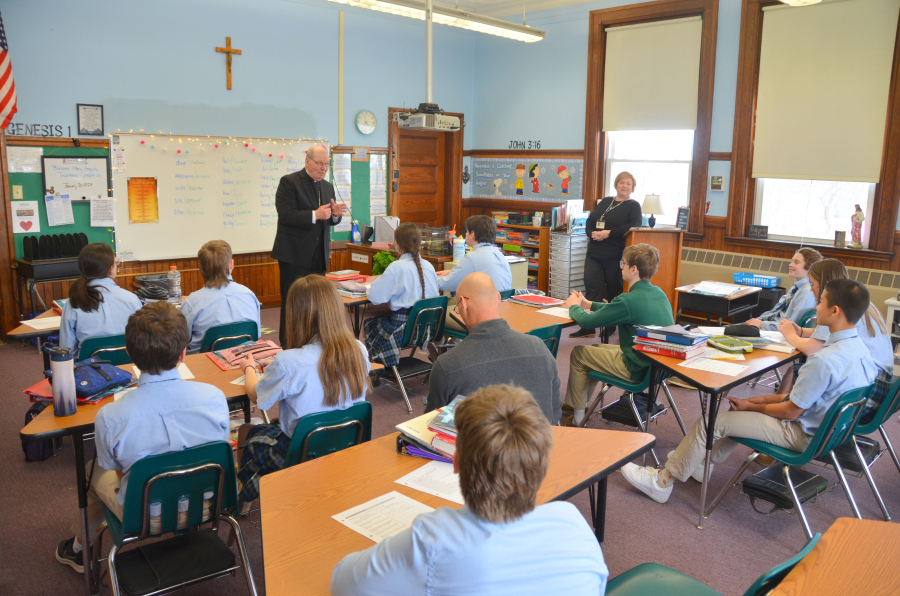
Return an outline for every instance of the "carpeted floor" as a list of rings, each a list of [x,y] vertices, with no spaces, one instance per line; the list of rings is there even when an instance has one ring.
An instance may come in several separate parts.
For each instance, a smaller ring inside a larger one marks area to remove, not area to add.
[[[794,555],[806,541],[797,517],[781,512],[766,516],[753,512],[747,499],[733,488],[701,530],[697,529],[700,484],[692,480],[677,486],[668,504],[659,505],[633,489],[619,473],[609,479],[606,540],[602,549],[612,577],[642,562],[656,562],[669,566],[698,579],[725,595],[740,595],[764,571]],[[41,379],[41,358],[34,347],[15,342],[0,347],[0,398],[5,406],[0,412],[0,460],[7,462],[0,532],[0,593],[7,595],[83,594],[82,577],[54,560],[54,549],[60,540],[69,536],[69,528],[76,511],[72,446],[68,439],[55,457],[40,463],[25,464],[18,435],[28,403],[21,391]],[[382,384],[369,397],[374,407],[374,437],[390,434],[398,423],[409,418],[400,393]],[[805,507],[814,531],[824,532],[837,517],[853,515],[840,486]],[[900,516],[900,475],[887,455],[873,466],[872,470],[890,512]],[[683,436],[672,413],[665,414],[650,428],[657,438],[656,454],[664,461],[667,452],[673,450]],[[182,592],[188,595],[246,594],[246,585],[240,576],[197,585]],[[260,533],[246,520],[242,523],[251,555],[252,567],[261,595],[265,588]],[[850,476],[850,483],[863,515],[866,519],[881,519],[880,511],[864,479]],[[672,386],[673,395],[688,426],[699,417],[698,392]],[[717,467],[711,481],[711,493],[718,492],[749,451],[741,448],[725,463]],[[567,379],[569,354],[574,345],[593,343],[594,339],[569,339],[567,329],[557,357],[564,391]],[[423,412],[421,398],[427,388],[415,379],[407,383],[415,416]],[[263,310],[263,326],[277,329],[278,309]],[[570,500],[588,517],[590,511],[586,491]],[[740,397],[766,393],[768,389],[743,386],[732,393]],[[900,444],[900,432],[896,418],[886,426],[893,443]],[[832,470],[812,467],[832,484],[838,480]],[[595,416],[589,423],[589,428],[604,428],[607,424]],[[611,390],[608,395],[618,397],[618,391]]]

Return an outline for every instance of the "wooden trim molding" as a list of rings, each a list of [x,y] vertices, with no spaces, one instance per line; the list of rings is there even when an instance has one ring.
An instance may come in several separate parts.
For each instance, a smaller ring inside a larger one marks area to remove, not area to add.
[[[561,205],[563,202],[554,202],[550,201],[544,202],[522,201],[503,199],[470,198],[466,199],[462,199],[462,208],[471,208],[494,209],[500,211],[514,210],[515,211],[547,211],[554,207]]]
[[[728,246],[737,246],[755,249],[754,254],[760,254],[760,251],[777,249],[795,252],[803,247],[813,248],[825,256],[838,259],[846,262],[847,259],[864,259],[882,262],[890,262],[893,256],[893,252],[887,252],[865,249],[836,248],[832,246],[786,241],[752,239],[744,237],[733,237],[727,236],[723,239]]]
[[[690,218],[686,238],[703,235],[711,124],[718,12],[718,0],[658,0],[660,1],[597,10],[590,12],[584,157],[585,155],[583,192],[585,209],[590,211],[602,196],[605,187],[606,135],[603,131],[603,93],[606,41],[606,27],[633,24],[694,16],[702,16],[700,71],[698,89],[697,124],[695,132],[691,174]]]
[[[8,173],[7,146],[7,137],[4,130],[0,130],[0,179],[2,179],[2,196],[3,206],[0,210],[0,330],[4,334],[15,327],[18,320],[15,303],[14,294],[17,281],[14,267],[15,255],[13,232],[11,225],[12,221],[11,192]]]
[[[709,161],[731,161],[732,157],[732,152],[709,152]]]
[[[336,145],[331,147],[332,153],[353,153],[355,147],[351,146]],[[388,152],[387,147],[368,147],[369,154],[387,154]]]
[[[76,138],[62,137],[47,137],[19,136],[11,135],[6,137],[6,144],[9,146],[28,146],[51,147],[75,147],[98,148],[109,148],[109,137],[97,139]]]
[[[712,229],[725,229],[726,225],[727,218],[720,216],[711,216],[707,215],[704,219],[704,227]]]
[[[507,157],[526,156],[524,155],[547,158],[580,159],[584,157],[584,150],[466,150],[462,152],[464,157]]]
[[[774,0],[743,0],[734,127],[729,200],[726,233],[728,241],[736,243],[746,239],[755,209],[755,179],[751,178],[752,170],[756,101],[758,86],[764,7],[780,3]],[[880,181],[876,184],[873,213],[866,216],[871,223],[870,250],[826,249],[831,254],[882,261],[893,249],[900,198],[900,72],[900,27],[898,27],[889,93]],[[740,246],[761,246],[765,245],[741,243]]]

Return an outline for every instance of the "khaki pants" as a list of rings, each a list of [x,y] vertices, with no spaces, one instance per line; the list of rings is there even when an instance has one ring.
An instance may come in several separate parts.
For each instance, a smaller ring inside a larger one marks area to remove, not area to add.
[[[719,463],[728,458],[738,444],[727,437],[739,437],[759,440],[795,451],[802,452],[809,444],[812,437],[803,432],[800,424],[794,421],[782,420],[757,412],[745,412],[729,411],[718,414],[714,430],[714,440],[712,452],[712,463]],[[702,417],[696,421],[664,467],[679,481],[686,481],[696,469],[704,463],[706,454],[706,421]]]
[[[116,499],[121,486],[121,481],[115,471],[106,470],[98,465],[91,479],[91,484],[87,492],[88,536],[92,542],[99,526],[105,521],[103,505],[107,506],[120,520],[123,516],[123,509]],[[78,510],[72,528],[73,535],[77,536],[81,541],[81,511]],[[91,476],[91,468],[93,461],[86,466],[86,476]]]
[[[575,409],[585,409],[587,401],[594,392],[598,382],[587,377],[589,371],[595,371],[620,378],[631,383],[631,374],[625,365],[622,352],[619,346],[604,344],[597,344],[590,346],[576,346],[571,353],[569,374],[565,402]]]

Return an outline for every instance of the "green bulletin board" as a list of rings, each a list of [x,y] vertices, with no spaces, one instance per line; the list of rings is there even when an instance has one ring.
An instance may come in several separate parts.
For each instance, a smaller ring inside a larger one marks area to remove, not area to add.
[[[370,161],[351,161],[351,180],[352,196],[350,201],[353,221],[358,221],[360,225],[371,225],[370,216]],[[332,241],[351,241],[351,232],[332,233]],[[336,202],[340,201],[336,192]]]
[[[45,235],[75,233],[86,233],[89,242],[102,242],[114,247],[114,237],[110,227],[90,227],[90,202],[73,202],[73,208],[74,224],[49,227],[43,193],[43,178],[41,173],[9,173],[9,185],[21,185],[23,189],[23,200],[30,201],[37,201],[39,210],[40,224],[40,232],[35,235]],[[59,147],[43,147],[43,156],[66,157],[109,157],[108,149],[90,148]],[[15,255],[17,259],[23,257],[23,238],[29,234],[14,234]],[[13,206],[18,201],[12,200]]]

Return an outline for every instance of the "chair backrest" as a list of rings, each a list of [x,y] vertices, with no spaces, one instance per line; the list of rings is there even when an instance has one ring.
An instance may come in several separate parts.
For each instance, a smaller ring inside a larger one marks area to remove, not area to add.
[[[512,297],[515,293],[515,289],[510,289],[508,290],[501,291],[499,292],[501,300],[501,301],[505,301]]]
[[[259,339],[259,330],[255,321],[245,320],[211,327],[205,332],[201,342],[200,354],[216,350],[224,350],[238,345],[248,340],[255,341]]]
[[[769,570],[756,580],[744,594],[744,596],[762,596],[767,594],[781,583],[781,582],[788,574],[815,546],[821,537],[821,533],[816,533],[799,553],[787,561],[776,566]]]
[[[347,448],[357,444],[371,440],[372,416],[372,404],[364,400],[344,410],[336,410],[311,414],[302,417],[295,428],[283,466],[285,468]]]
[[[210,521],[215,525],[222,510],[237,506],[237,490],[233,454],[230,444],[225,441],[216,441],[179,451],[150,456],[141,459],[132,466],[129,476],[122,522],[122,535],[126,537],[136,536],[143,539],[149,536],[149,507],[152,502],[161,502],[161,534],[172,532],[182,532]],[[177,530],[178,501],[185,497],[189,499],[186,530]],[[203,521],[203,496],[206,491],[213,491],[213,505],[210,509],[210,520]]]
[[[873,388],[873,384],[843,393],[830,407],[818,429],[804,453],[813,459],[829,452],[848,441],[855,432],[856,425],[867,401],[867,397]]]
[[[422,346],[433,340],[439,339],[443,336],[448,300],[448,296],[438,296],[438,297],[423,299],[416,302],[411,309],[404,331],[401,345],[401,349],[416,346]]]
[[[115,335],[87,338],[81,343],[78,357],[78,361],[84,360],[93,357],[104,360],[108,360],[114,365],[130,364],[132,361],[125,349],[125,337],[122,333],[121,335]]]
[[[802,328],[810,328],[814,327],[815,323],[816,315],[816,308],[810,308],[803,313],[800,317],[797,322],[798,326]]]
[[[862,435],[869,434],[876,431],[888,418],[900,409],[900,377],[891,385],[871,420],[864,424],[859,424],[855,430],[855,434]]]
[[[562,326],[561,324],[557,324],[541,328],[531,330],[526,334],[535,336],[542,340],[547,346],[554,358],[556,358],[561,337]]]

